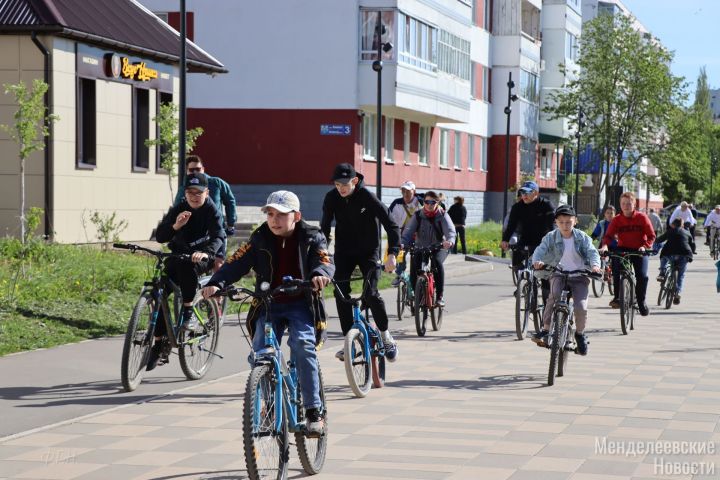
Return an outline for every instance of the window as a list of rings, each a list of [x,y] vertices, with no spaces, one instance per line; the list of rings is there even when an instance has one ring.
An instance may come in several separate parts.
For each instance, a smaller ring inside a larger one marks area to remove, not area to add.
[[[149,120],[149,91],[145,89],[133,88],[133,95],[133,166],[133,171],[146,171],[149,167],[149,148],[145,145],[145,141],[149,138],[150,118]]]
[[[378,14],[380,14],[381,28],[382,32],[380,37],[382,44],[389,43],[395,44],[395,38],[394,34],[395,26],[395,12],[391,10],[387,11],[369,10],[361,10],[360,20],[361,22],[361,49],[360,56],[361,60],[377,60],[378,38]],[[383,53],[382,60],[395,60],[394,56],[395,48]]]
[[[468,150],[468,170],[474,170],[476,165],[475,158],[476,154],[475,141],[476,136],[472,135],[468,135],[467,152]]]
[[[377,116],[374,114],[366,114],[363,118],[363,159],[376,160],[376,148],[377,144],[376,137],[376,120]]]
[[[156,16],[166,23],[168,23],[168,12],[153,12]]]
[[[444,30],[440,30],[438,37],[438,69],[444,72],[466,80],[470,80],[470,70],[471,66],[470,55],[470,42]]]
[[[471,61],[471,78],[470,82],[471,86],[471,98],[475,99],[479,99],[479,93],[478,82],[480,82],[482,77],[482,66],[476,63]]]
[[[436,67],[437,29],[416,19],[399,12],[398,46],[399,54],[399,61],[425,70],[434,71]]]
[[[520,90],[519,92],[520,96],[532,103],[538,104],[539,100],[539,84],[537,75],[531,73],[524,70],[520,70]]]
[[[76,140],[76,159],[78,167],[87,167],[91,168],[96,166],[96,85],[95,80],[80,78],[79,77],[77,87]]]
[[[157,146],[156,155],[156,171],[160,173],[169,173],[162,165],[163,156],[167,154],[168,148],[166,145],[161,144]],[[160,116],[160,106],[173,103],[173,93],[160,92],[157,96],[158,102],[156,111],[156,115]],[[159,125],[156,122],[155,126],[156,130],[156,138],[160,137]]]
[[[574,35],[566,31],[565,54],[565,58],[576,62],[578,55],[578,38]]]
[[[491,27],[492,25],[492,0],[484,0],[484,23],[483,28],[489,32],[493,31]]]
[[[393,163],[394,149],[394,119],[386,117],[385,120],[384,156],[385,161],[388,163]]]
[[[411,122],[407,121],[404,121],[403,142],[403,163],[410,165],[410,148],[411,126]]]
[[[448,131],[444,129],[440,130],[439,155],[439,166],[442,168],[448,168],[448,153],[449,148],[448,141]]]
[[[488,149],[487,138],[481,136],[480,141],[480,167],[482,171],[488,171]]]
[[[534,174],[536,165],[536,158],[537,142],[528,138],[522,137],[520,147],[520,166],[521,172],[525,173]]]
[[[461,169],[462,162],[461,153],[461,132],[457,131],[455,132],[454,153],[454,169]]]
[[[550,178],[551,176],[552,152],[552,150],[548,148],[541,148],[540,161],[540,176],[543,178]]]
[[[418,147],[419,159],[418,163],[422,165],[428,165],[428,156],[430,141],[430,127],[424,126],[420,126],[419,130],[418,143]]]
[[[483,78],[482,81],[482,99],[489,103],[490,101],[490,86],[491,70],[489,67],[483,66],[482,69]]]

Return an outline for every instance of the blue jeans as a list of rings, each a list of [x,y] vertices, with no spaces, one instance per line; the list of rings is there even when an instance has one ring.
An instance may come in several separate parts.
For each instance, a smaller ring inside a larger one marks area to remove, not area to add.
[[[670,260],[677,266],[678,270],[677,285],[677,289],[678,293],[682,292],[683,283],[688,261],[688,257],[681,255],[670,255],[661,257],[660,269],[660,273],[663,274],[667,265]]]
[[[286,303],[273,303],[271,315],[276,337],[280,345],[286,326],[289,331],[288,345],[290,346],[292,357],[297,367],[298,378],[305,408],[318,408],[322,406],[319,390],[319,365],[315,345],[315,335],[313,315],[306,301],[302,300]],[[253,351],[259,351],[265,347],[265,340],[264,327],[266,315],[262,315],[257,320],[253,342]]]

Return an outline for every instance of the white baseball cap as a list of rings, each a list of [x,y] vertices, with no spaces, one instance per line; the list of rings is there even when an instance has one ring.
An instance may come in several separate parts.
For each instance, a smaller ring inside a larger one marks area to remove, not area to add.
[[[411,181],[405,181],[400,187],[401,189],[410,190],[416,190],[416,188],[415,184]]]
[[[295,193],[288,191],[282,190],[271,193],[267,199],[266,204],[261,209],[265,214],[270,206],[282,213],[288,213],[293,211],[300,212],[300,201]]]

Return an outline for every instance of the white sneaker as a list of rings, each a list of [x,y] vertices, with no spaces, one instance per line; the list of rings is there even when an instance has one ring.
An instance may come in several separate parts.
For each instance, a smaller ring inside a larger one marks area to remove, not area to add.
[[[388,330],[381,333],[383,342],[385,346],[385,356],[388,361],[392,362],[396,361],[398,351],[396,342],[393,338]]]

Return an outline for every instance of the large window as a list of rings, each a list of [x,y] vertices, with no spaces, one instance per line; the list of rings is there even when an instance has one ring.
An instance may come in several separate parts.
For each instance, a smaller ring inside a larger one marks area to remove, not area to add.
[[[520,96],[532,103],[538,104],[539,100],[539,87],[538,76],[524,70],[520,70]]]
[[[476,137],[473,135],[468,135],[467,152],[468,150],[468,170],[474,170],[477,163],[476,162],[477,149],[476,148],[475,141]]]
[[[384,158],[387,163],[393,163],[394,149],[394,119],[386,117],[385,120],[384,152]]]
[[[376,10],[361,10],[361,60],[377,60],[378,39],[377,30],[382,30],[380,39],[383,44],[388,43],[395,43],[394,30],[395,32],[395,11],[391,10],[380,11]],[[387,52],[382,51],[382,60],[394,60],[395,47]],[[378,24],[378,13],[380,13],[381,25]]]
[[[162,157],[166,154],[168,147],[163,144],[159,144],[156,150],[156,171],[162,173],[169,173],[162,166]],[[160,106],[173,103],[173,93],[159,92],[158,97],[157,95],[158,101],[156,112],[156,116],[160,114]],[[159,127],[157,122],[155,126],[156,132],[156,138],[159,138],[160,134]]]
[[[488,145],[487,138],[481,136],[480,141],[480,167],[482,171],[488,171]]]
[[[374,114],[365,114],[362,124],[363,130],[363,158],[372,160],[376,159],[376,121],[375,123],[376,115]]]
[[[461,146],[461,141],[462,135],[460,131],[456,131],[454,137],[454,169],[461,169],[462,165],[462,160],[461,155],[462,151]]]
[[[449,145],[448,138],[448,130],[442,129],[440,131],[439,154],[439,166],[442,168],[447,168],[448,166]]]
[[[419,126],[418,147],[419,159],[418,163],[422,165],[428,165],[428,155],[430,143],[430,127],[426,126]]]
[[[569,32],[566,32],[565,53],[565,58],[576,62],[578,58],[578,38],[574,35]]]
[[[439,70],[466,80],[470,80],[470,70],[471,66],[470,55],[470,42],[446,31],[440,29],[438,39],[438,59],[437,61]]]
[[[437,29],[416,19],[399,12],[398,46],[399,54],[399,60],[410,65],[427,70],[433,71],[436,66],[436,59]]]
[[[490,89],[491,70],[488,66],[483,66],[482,92],[482,99],[489,103],[490,101],[490,94],[491,96]]]
[[[76,149],[76,161],[78,167],[86,167],[90,168],[95,167],[97,162],[96,153],[96,85],[95,80],[79,78],[77,86]]]
[[[537,142],[528,138],[522,137],[520,147],[520,167],[522,172],[525,173],[534,174],[535,171],[536,161]]]
[[[411,122],[407,121],[404,121],[403,140],[403,163],[409,165],[410,163],[410,150],[411,128]]]
[[[548,148],[541,148],[540,155],[540,174],[541,178],[550,178],[551,176],[552,154],[552,150]]]
[[[149,91],[145,89],[133,88],[133,170],[138,171],[146,171],[149,167],[149,148],[145,145],[145,141],[149,138],[150,125],[149,110]]]

